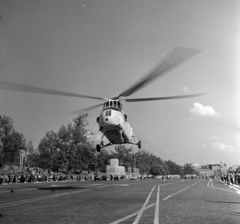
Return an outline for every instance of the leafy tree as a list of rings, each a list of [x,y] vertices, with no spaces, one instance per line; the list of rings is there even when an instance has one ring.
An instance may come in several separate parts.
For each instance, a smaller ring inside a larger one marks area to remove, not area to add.
[[[191,166],[192,165],[187,163],[183,166],[183,170],[184,174],[198,174],[198,171],[197,171]]]
[[[120,165],[125,167],[126,171],[128,168],[129,167],[134,167],[134,152],[132,151],[132,147],[128,148],[127,148],[123,145],[118,145],[120,146],[116,146],[115,149],[116,152],[111,152],[110,158],[117,158],[119,161]]]
[[[104,149],[101,149],[100,153],[97,156],[97,164],[96,169],[102,172],[106,172],[106,167],[109,163],[109,161],[112,156],[113,155],[110,155],[108,151]]]
[[[13,124],[13,120],[11,118],[4,115],[3,117],[0,117],[0,125],[1,129],[2,129],[0,133],[0,137],[3,138],[5,136],[9,135],[14,129]]]
[[[66,126],[62,125],[59,129],[57,133],[51,131],[47,132],[44,138],[40,142],[38,149],[42,161],[41,166],[46,168],[48,167],[55,170],[60,169],[67,171],[75,170],[90,169],[94,169],[97,165],[97,159],[92,144],[87,141],[87,134],[89,131],[85,128],[88,124],[86,118],[87,120],[87,115],[86,114],[82,115],[79,115],[75,118],[74,118],[72,123],[70,123]]]
[[[183,176],[183,170],[182,166],[181,166],[170,160],[169,160],[165,162],[167,165],[169,169],[170,173],[174,175],[175,174],[179,174],[177,175]]]
[[[3,149],[4,159],[4,163],[12,165],[17,164],[18,164],[20,155],[20,151],[21,149],[25,149],[25,140],[23,134],[21,134],[13,130],[12,133],[11,133],[7,135],[3,138]]]
[[[152,159],[152,163],[150,173],[154,175],[166,175],[170,173],[168,168],[167,164],[160,159],[160,158],[153,155],[151,155]]]
[[[0,152],[0,164],[16,165],[14,164],[19,165],[19,162],[20,150],[25,149],[26,145],[26,142],[24,137],[23,134],[19,133],[14,129],[13,125],[13,121],[10,117],[4,116],[0,118],[0,125],[1,129],[0,134],[1,143]]]

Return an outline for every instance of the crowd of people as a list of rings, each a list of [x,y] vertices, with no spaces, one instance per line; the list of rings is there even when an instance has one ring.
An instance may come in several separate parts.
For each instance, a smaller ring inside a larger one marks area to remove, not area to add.
[[[221,177],[221,181],[226,184],[231,185],[240,185],[240,176],[237,172],[236,174],[234,173],[229,173],[226,175],[222,175]]]
[[[79,171],[74,173],[64,172],[65,171],[59,172],[55,172],[37,167],[31,167],[5,166],[0,173],[0,184],[23,183],[38,182],[61,181],[83,181],[106,180],[112,180],[115,178],[110,175],[109,178],[106,174],[95,171],[97,172],[89,171]],[[226,184],[231,185],[240,185],[240,175],[237,173],[229,173],[221,176],[221,181]],[[197,178],[205,178],[200,176]]]
[[[4,169],[4,173],[0,174],[0,184],[19,183],[39,182],[58,181],[90,181],[104,179],[104,176],[100,175],[99,172],[85,171],[80,172],[76,173],[56,172],[54,172],[47,170],[42,169],[38,167],[5,167]]]

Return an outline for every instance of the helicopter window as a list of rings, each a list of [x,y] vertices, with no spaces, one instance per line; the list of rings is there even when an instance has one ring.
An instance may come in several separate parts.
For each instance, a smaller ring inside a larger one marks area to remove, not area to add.
[[[117,103],[118,102],[114,101],[114,107],[117,107]]]
[[[107,102],[106,105],[106,107],[109,107],[109,102]]]
[[[111,111],[110,110],[105,112],[105,116],[111,116]]]
[[[117,105],[118,103],[118,108],[121,109],[120,102],[118,100]]]
[[[110,107],[112,107],[112,101],[110,101]]]

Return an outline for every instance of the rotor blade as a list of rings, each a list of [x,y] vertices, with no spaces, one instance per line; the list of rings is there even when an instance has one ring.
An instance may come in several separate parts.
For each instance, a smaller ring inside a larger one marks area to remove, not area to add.
[[[86,98],[103,100],[103,98],[92,96],[77,94],[66,92],[61,91],[53,90],[42,88],[26,85],[18,84],[4,81],[0,81],[0,89],[15,91],[25,92],[41,94],[54,95],[71,97],[75,97]]]
[[[104,104],[100,104],[92,106],[89,107],[74,111],[66,113],[69,114],[74,114],[85,113],[89,111],[97,108],[103,105]]]
[[[158,77],[173,69],[178,66],[182,63],[196,54],[201,50],[183,47],[175,47],[167,56],[163,55],[164,57],[163,61],[160,63],[151,71],[143,78],[135,84],[120,94],[119,95],[118,97],[126,97],[130,95],[136,91],[140,89],[145,85],[149,83]]]
[[[208,94],[206,93],[201,93],[199,94],[184,95],[174,96],[158,97],[142,98],[137,98],[125,99],[126,102],[138,102],[147,101],[162,100],[176,99],[189,98],[197,97],[203,95]]]

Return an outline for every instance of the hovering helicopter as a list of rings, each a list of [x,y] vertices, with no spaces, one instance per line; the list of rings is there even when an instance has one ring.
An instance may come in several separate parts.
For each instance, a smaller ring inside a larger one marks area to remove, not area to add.
[[[207,93],[194,94],[188,95],[171,96],[159,97],[137,98],[126,98],[135,92],[139,90],[152,81],[157,78],[165,74],[196,54],[201,50],[183,47],[175,47],[168,55],[164,55],[163,60],[152,70],[148,73],[141,79],[133,85],[118,95],[113,97],[107,98],[77,94],[66,92],[36,87],[8,82],[0,81],[0,89],[36,93],[40,94],[57,95],[64,96],[85,98],[101,100],[106,102],[89,107],[72,112],[70,113],[83,113],[92,110],[101,106],[103,106],[102,110],[99,117],[98,116],[96,120],[99,125],[99,129],[102,133],[101,142],[96,147],[97,151],[100,152],[100,149],[114,144],[131,144],[136,145],[141,149],[141,141],[138,141],[128,121],[127,116],[123,111],[122,101],[127,102],[138,102],[160,100],[178,99],[185,98],[197,97]],[[104,136],[110,141],[105,145],[103,140]]]

